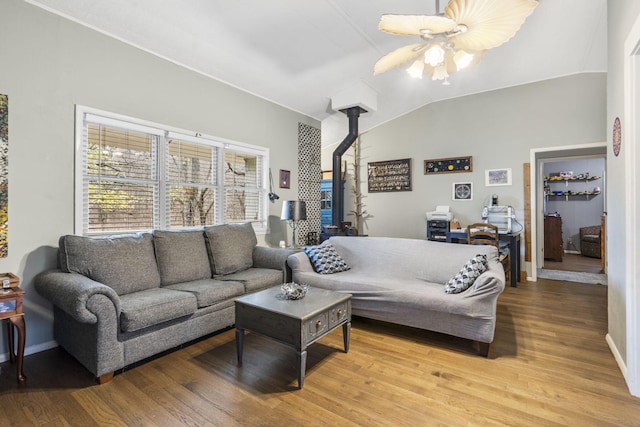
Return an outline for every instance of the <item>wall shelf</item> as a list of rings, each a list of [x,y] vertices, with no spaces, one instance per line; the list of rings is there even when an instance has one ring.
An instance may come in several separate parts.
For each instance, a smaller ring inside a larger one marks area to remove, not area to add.
[[[592,181],[599,180],[601,176],[589,176],[588,174],[584,174],[573,177],[559,177],[561,176],[544,177],[545,192],[545,196],[547,199],[552,198],[558,200],[558,198],[563,198],[567,201],[574,200],[590,200],[601,193],[600,191],[581,191],[569,190],[570,186],[569,184],[578,183],[586,183]],[[565,183],[566,190],[552,190],[550,184],[557,184],[560,183]],[[576,188],[572,186],[571,188]]]

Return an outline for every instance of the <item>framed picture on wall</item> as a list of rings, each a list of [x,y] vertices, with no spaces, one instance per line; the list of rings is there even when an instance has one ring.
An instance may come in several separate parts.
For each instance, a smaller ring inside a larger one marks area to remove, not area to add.
[[[504,169],[499,169],[485,170],[485,186],[501,186],[512,185],[512,172],[511,168],[502,168]]]
[[[452,192],[452,199],[459,201],[469,201],[473,199],[473,184],[470,182],[463,182],[461,183],[453,183]]]
[[[290,171],[288,170],[280,170],[279,173],[279,187],[289,189],[290,187]]]

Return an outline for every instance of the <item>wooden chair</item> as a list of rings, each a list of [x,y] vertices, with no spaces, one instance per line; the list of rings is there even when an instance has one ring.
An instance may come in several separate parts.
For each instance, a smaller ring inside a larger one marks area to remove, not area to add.
[[[503,267],[505,272],[506,282],[510,282],[510,249],[508,245],[500,241],[499,236],[498,227],[492,224],[486,223],[475,223],[467,226],[467,240],[468,244],[476,244],[493,245],[498,249],[499,255],[499,260]]]

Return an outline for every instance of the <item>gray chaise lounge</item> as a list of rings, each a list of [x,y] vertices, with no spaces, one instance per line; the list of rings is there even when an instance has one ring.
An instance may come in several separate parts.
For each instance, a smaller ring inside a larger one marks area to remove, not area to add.
[[[444,333],[480,342],[480,354],[487,356],[495,332],[497,300],[505,285],[505,276],[503,268],[498,260],[497,248],[491,246],[450,244],[425,240],[375,237],[354,237],[334,236],[324,243],[332,244],[351,269],[347,271],[331,274],[320,274],[315,271],[307,255],[303,252],[292,254],[288,259],[294,281],[318,287],[352,294],[352,314],[359,316]],[[488,270],[479,276],[470,288],[458,294],[446,294],[444,290],[446,282],[460,270],[466,262],[476,254],[488,254]]]

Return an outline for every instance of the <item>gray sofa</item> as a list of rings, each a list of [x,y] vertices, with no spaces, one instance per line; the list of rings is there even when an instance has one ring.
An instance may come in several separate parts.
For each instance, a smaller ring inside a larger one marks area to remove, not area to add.
[[[330,274],[318,274],[305,252],[293,253],[288,259],[294,281],[316,287],[338,291],[352,294],[352,314],[359,316],[444,333],[480,342],[480,354],[487,356],[495,332],[497,299],[505,287],[505,273],[498,259],[497,249],[493,246],[449,244],[424,240],[376,237],[354,237],[334,236],[322,244],[333,244],[338,254],[351,268],[347,271]],[[451,294],[444,293],[445,283],[461,269],[475,254],[487,254],[489,268],[475,280],[472,286],[463,292]]]
[[[52,302],[54,314],[54,335],[56,342],[72,355],[103,383],[111,379],[115,371],[161,352],[230,326],[234,325],[234,298],[289,281],[285,259],[293,251],[257,246],[256,235],[250,223],[237,225],[223,225],[188,231],[156,231],[141,234],[92,238],[69,235],[61,237],[59,243],[59,269],[41,273],[33,280],[38,293]]]

